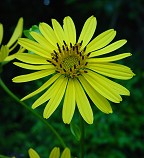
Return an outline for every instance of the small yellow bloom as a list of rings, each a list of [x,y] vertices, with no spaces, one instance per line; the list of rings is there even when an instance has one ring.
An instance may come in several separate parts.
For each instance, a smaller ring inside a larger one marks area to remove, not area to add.
[[[32,70],[37,70],[37,71],[29,74],[18,76],[13,78],[13,82],[26,82],[35,80],[49,76],[49,79],[39,88],[22,99],[23,100],[27,99],[45,90],[44,94],[35,101],[32,106],[33,109],[48,101],[43,114],[44,118],[49,118],[56,109],[62,100],[64,100],[63,105],[62,116],[64,123],[70,123],[72,119],[75,109],[76,104],[79,111],[84,120],[89,124],[93,124],[93,113],[87,95],[95,105],[103,112],[108,114],[113,112],[108,100],[118,104],[122,99],[121,95],[130,95],[130,92],[126,88],[115,82],[105,77],[126,80],[133,78],[134,74],[129,67],[120,64],[112,63],[115,61],[131,56],[129,52],[107,57],[102,56],[114,51],[123,46],[127,41],[123,39],[110,44],[116,35],[116,31],[114,29],[110,29],[102,33],[90,41],[96,29],[97,22],[94,16],[89,17],[86,21],[83,27],[79,38],[76,41],[76,29],[73,20],[68,16],[64,18],[63,27],[54,19],[52,19],[52,27],[43,22],[39,24],[39,30],[41,34],[34,32],[30,32],[31,36],[35,39],[35,41],[25,38],[20,38],[18,42],[22,46],[28,50],[34,52],[34,54],[24,53],[20,53],[16,55],[17,59],[23,62],[15,62],[14,64],[22,68]]]
[[[60,148],[58,147],[54,147],[51,152],[49,156],[49,158],[71,158],[71,154],[69,149],[67,148],[65,148],[60,157]],[[40,157],[36,151],[34,149],[30,148],[28,151],[29,155],[30,158],[40,158]]]
[[[14,48],[18,45],[17,41],[19,37],[21,37],[23,29],[23,18],[21,17],[18,21],[17,25],[14,31],[12,36],[11,37],[9,41],[6,45],[1,45],[2,41],[3,37],[4,29],[3,31],[3,26],[0,22],[0,46],[1,46],[0,49],[0,62],[9,61],[14,59],[15,58],[14,55],[15,53],[11,55],[10,56],[10,52],[14,50]],[[21,51],[23,50],[19,51],[19,52],[23,52]]]

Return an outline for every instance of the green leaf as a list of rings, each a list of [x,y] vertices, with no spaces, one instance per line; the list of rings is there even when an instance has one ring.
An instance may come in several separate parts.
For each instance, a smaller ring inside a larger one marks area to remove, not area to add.
[[[28,38],[32,40],[34,40],[34,39],[30,34],[31,31],[33,31],[41,34],[39,30],[39,27],[37,25],[33,25],[30,29],[26,30],[24,30],[24,35]]]

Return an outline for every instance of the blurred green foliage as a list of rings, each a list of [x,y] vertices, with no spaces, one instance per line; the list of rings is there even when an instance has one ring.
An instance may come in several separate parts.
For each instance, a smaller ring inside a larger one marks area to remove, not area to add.
[[[124,59],[123,64],[131,67],[136,75],[134,78],[128,81],[118,81],[129,89],[131,93],[131,97],[123,97],[123,102],[116,104],[111,103],[113,110],[113,114],[108,115],[101,113],[93,104],[92,106],[95,116],[95,120],[93,125],[89,125],[85,124],[85,158],[130,158],[142,158],[144,154],[144,104],[144,96],[143,98],[144,86],[143,82],[144,76],[144,66],[143,62],[144,52],[144,22],[142,17],[144,16],[144,7],[143,0],[132,1],[128,0],[93,0],[89,1],[85,0],[63,0],[61,1],[51,0],[48,6],[44,5],[43,1],[13,0],[6,0],[1,3],[0,10],[0,22],[4,24],[5,35],[4,42],[8,39],[20,15],[24,17],[24,22],[25,30],[29,29],[32,25],[37,25],[42,21],[48,22],[50,25],[50,18],[56,18],[60,23],[65,16],[69,15],[73,18],[76,25],[78,36],[83,24],[89,16],[93,15],[97,16],[98,24],[95,36],[109,28],[115,28],[117,31],[117,36],[115,40],[123,38],[127,39],[128,43],[124,47],[119,50],[119,52],[130,52],[134,55],[128,59]],[[33,116],[29,112],[14,101],[0,88],[0,153],[6,155],[15,155],[19,158],[28,157],[27,152],[28,148],[32,147],[40,153],[41,157],[46,157],[54,146],[61,146],[55,138],[54,134],[49,130],[38,120]],[[10,62],[3,67],[3,71],[0,75],[1,77],[11,90],[20,98],[34,90],[42,84],[44,80],[40,80],[30,83],[18,84],[12,83],[11,79],[16,75],[27,73],[27,70],[19,69]],[[70,126],[62,123],[61,115],[62,105],[60,106],[47,122],[51,123],[64,139],[70,148],[73,156],[78,156],[79,151],[78,140],[71,133]],[[76,113],[73,120],[78,128],[79,125],[78,118],[78,114]],[[33,103],[37,96],[25,102],[30,106]],[[35,110],[42,115],[43,106],[42,106]]]

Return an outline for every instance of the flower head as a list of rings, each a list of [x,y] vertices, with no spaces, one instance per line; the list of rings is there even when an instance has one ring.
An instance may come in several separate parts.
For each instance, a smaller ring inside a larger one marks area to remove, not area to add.
[[[11,55],[10,54],[11,50],[12,52],[14,48],[18,45],[17,40],[20,36],[21,37],[23,29],[23,18],[21,17],[18,21],[17,25],[14,31],[12,36],[11,37],[9,41],[6,45],[1,45],[2,42],[3,36],[3,31],[4,33],[3,26],[0,22],[0,46],[1,46],[0,49],[0,62],[6,61],[10,61],[10,60],[14,59],[14,55],[15,53]]]
[[[65,148],[60,157],[60,149],[58,147],[54,147],[51,152],[49,156],[49,158],[71,158],[71,154],[69,149],[67,148]],[[40,157],[36,151],[34,149],[30,148],[28,152],[29,153],[29,157],[32,158],[40,158]]]
[[[68,16],[64,18],[63,27],[54,19],[52,19],[52,27],[42,21],[39,26],[40,33],[30,32],[31,36],[36,40],[34,41],[24,38],[19,38],[19,44],[30,51],[34,52],[34,54],[22,53],[17,54],[16,58],[25,63],[15,62],[14,64],[24,69],[37,70],[36,72],[24,75],[18,76],[13,79],[14,82],[26,82],[39,79],[48,76],[49,78],[41,87],[24,97],[22,100],[27,99],[45,90],[44,94],[33,103],[32,108],[35,108],[48,101],[43,114],[44,118],[49,118],[63,99],[64,100],[63,105],[62,116],[64,123],[70,123],[74,113],[76,105],[82,117],[87,123],[92,124],[93,122],[93,114],[88,96],[95,105],[104,113],[112,113],[112,109],[108,100],[118,104],[122,99],[121,95],[130,95],[129,91],[124,87],[117,83],[105,77],[108,77],[125,80],[132,78],[134,74],[129,67],[111,62],[131,56],[131,53],[124,53],[108,57],[100,57],[114,51],[121,47],[126,43],[125,39],[117,41],[109,45],[108,44],[113,40],[116,35],[116,31],[114,29],[110,29],[102,33],[91,41],[90,41],[95,31],[97,22],[94,16],[89,17],[86,21],[82,29],[80,36],[76,42],[76,29],[73,20]]]

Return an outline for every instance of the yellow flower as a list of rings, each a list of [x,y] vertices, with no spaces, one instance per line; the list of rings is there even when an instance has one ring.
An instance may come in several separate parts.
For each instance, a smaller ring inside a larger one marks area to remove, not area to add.
[[[58,147],[54,147],[51,152],[49,158],[67,158],[71,158],[70,150],[67,148],[65,148],[61,155],[61,157],[60,156],[60,149]],[[28,152],[29,153],[29,157],[32,158],[40,158],[40,157],[36,151],[31,148],[30,148]]]
[[[23,18],[21,17],[18,21],[17,25],[14,31],[12,36],[11,37],[9,41],[6,45],[2,45],[0,48],[0,62],[13,60],[15,58],[14,55],[15,54],[9,55],[10,52],[14,50],[14,48],[18,45],[17,40],[20,36],[21,37],[23,29]],[[3,26],[0,22],[0,45],[1,45],[3,37],[3,31],[4,33]]]
[[[13,63],[22,68],[32,70],[39,70],[36,72],[15,77],[13,81],[18,83],[21,82],[26,82],[39,79],[48,76],[50,78],[42,86],[22,99],[23,100],[27,99],[45,90],[44,94],[35,101],[32,106],[33,109],[48,101],[43,114],[44,118],[49,118],[63,99],[64,100],[63,105],[62,116],[64,123],[70,123],[74,113],[76,104],[79,111],[84,120],[89,124],[93,124],[93,113],[87,95],[95,105],[104,113],[112,113],[112,109],[108,100],[109,100],[115,103],[122,101],[121,95],[130,95],[130,92],[124,87],[117,83],[103,76],[111,77],[112,78],[126,80],[132,78],[134,74],[129,67],[111,62],[131,56],[131,53],[125,53],[119,54],[109,57],[100,57],[104,55],[116,50],[121,47],[126,43],[126,39],[119,40],[109,45],[108,44],[113,40],[116,35],[116,31],[114,29],[110,29],[100,34],[90,42],[91,39],[95,31],[97,22],[94,16],[89,17],[86,21],[82,29],[80,36],[76,43],[76,31],[74,23],[70,16],[64,17],[63,28],[61,26],[55,19],[52,19],[52,28],[47,24],[43,22],[39,24],[40,33],[32,32],[29,34],[36,40],[34,41],[24,38],[19,39],[19,44],[25,48],[35,53],[36,54],[22,53],[17,54],[16,58],[25,63],[17,62]]]

